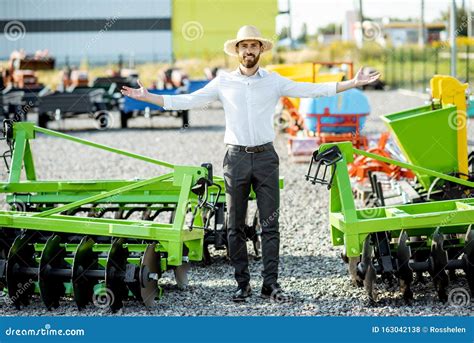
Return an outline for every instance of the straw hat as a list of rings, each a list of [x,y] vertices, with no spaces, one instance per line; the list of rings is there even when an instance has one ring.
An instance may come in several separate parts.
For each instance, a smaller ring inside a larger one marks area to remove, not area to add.
[[[238,55],[235,48],[238,43],[244,40],[256,40],[261,42],[263,47],[263,52],[267,51],[272,49],[273,45],[272,41],[269,40],[262,37],[260,32],[255,26],[247,25],[240,28],[237,34],[236,39],[229,40],[224,43],[224,51],[229,55],[234,56]]]

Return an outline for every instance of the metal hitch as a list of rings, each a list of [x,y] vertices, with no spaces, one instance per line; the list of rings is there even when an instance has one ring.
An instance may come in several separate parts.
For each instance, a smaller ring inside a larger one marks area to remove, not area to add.
[[[336,163],[340,161],[343,157],[340,150],[337,146],[333,146],[328,149],[321,152],[319,152],[319,149],[313,153],[311,162],[305,179],[313,184],[317,183],[323,185],[327,185],[327,188],[330,189],[332,184],[336,169]],[[329,180],[327,177],[328,175],[328,170],[332,166],[334,166],[330,172]],[[313,175],[312,172],[313,168],[313,164],[315,163]],[[321,167],[324,167],[321,174]]]

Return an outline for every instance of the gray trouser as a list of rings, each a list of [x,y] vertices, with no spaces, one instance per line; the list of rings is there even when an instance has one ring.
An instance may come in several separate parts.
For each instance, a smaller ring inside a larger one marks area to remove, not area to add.
[[[278,219],[279,215],[279,158],[272,144],[267,151],[248,153],[228,145],[223,164],[226,192],[226,199],[228,214],[228,232],[229,254],[231,262],[235,270],[235,278],[240,287],[248,284],[250,279],[246,241],[244,229],[246,221],[248,201],[251,185],[256,194],[262,233],[263,281],[265,286],[277,282],[279,258],[279,244],[280,240]]]

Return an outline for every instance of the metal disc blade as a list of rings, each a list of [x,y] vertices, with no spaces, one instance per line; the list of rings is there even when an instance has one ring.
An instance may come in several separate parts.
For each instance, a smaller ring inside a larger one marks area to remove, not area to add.
[[[413,272],[411,269],[409,264],[411,255],[411,250],[407,243],[408,237],[406,231],[402,231],[400,235],[399,240],[397,252],[398,268],[397,272],[400,283],[400,289],[403,294],[403,298],[407,301],[411,301],[413,298],[413,293],[411,289],[411,284],[413,281]]]
[[[98,254],[92,251],[95,243],[92,238],[85,236],[82,239],[76,250],[73,262],[72,273],[72,279],[74,299],[79,309],[83,309],[87,305],[93,301],[94,285],[98,282],[94,279],[89,278],[84,274],[89,270],[95,270],[99,269]]]
[[[358,267],[361,269],[360,274],[364,275],[363,281],[364,287],[368,296],[370,305],[377,301],[377,296],[375,288],[376,275],[376,271],[372,261],[373,255],[374,257],[373,247],[371,243],[371,237],[370,235],[365,238],[364,245],[362,255],[361,262]]]
[[[348,269],[352,284],[357,287],[363,287],[363,280],[359,275],[357,271],[357,267],[360,262],[361,258],[359,257],[351,257],[349,258],[348,259]]]
[[[113,313],[123,307],[123,299],[127,296],[128,292],[125,281],[124,275],[125,275],[127,260],[129,254],[128,249],[123,247],[124,239],[116,239],[111,246],[107,260],[105,277],[106,291],[110,293],[110,302],[109,307]]]
[[[471,226],[468,231],[466,235],[464,253],[463,257],[465,261],[465,271],[467,278],[469,287],[471,292],[471,296],[474,296],[474,231]]]
[[[154,273],[158,278],[161,277],[161,258],[160,253],[155,251],[156,245],[155,243],[148,245],[141,260],[140,272],[139,275],[141,290],[141,296],[142,300],[147,307],[151,307],[155,304],[155,300],[158,295],[158,284],[156,279],[150,277],[150,273]]]
[[[6,266],[6,280],[9,297],[17,309],[20,309],[22,305],[27,306],[34,292],[36,277],[19,272],[19,268],[37,268],[38,264],[35,259],[35,252],[33,244],[29,240],[30,237],[23,235],[17,237],[14,241],[9,251]]]
[[[7,287],[6,286],[6,264],[8,256],[8,253],[12,244],[13,244],[13,238],[12,240],[10,236],[9,238],[5,229],[0,229],[0,289],[2,290]]]
[[[64,282],[66,278],[56,276],[51,274],[54,269],[68,269],[69,267],[65,261],[66,253],[65,249],[60,245],[61,239],[58,235],[52,235],[47,241],[42,252],[39,265],[39,289],[41,298],[48,310],[59,307],[59,300],[61,296],[64,296],[65,292]]]
[[[186,262],[183,262],[182,264],[174,269],[175,280],[179,289],[183,290],[187,288],[189,282],[188,279],[188,273],[191,267],[190,263]]]
[[[448,300],[447,289],[449,282],[449,278],[446,272],[446,267],[448,263],[448,254],[446,250],[444,250],[444,238],[442,232],[441,234],[438,229],[434,233],[432,239],[431,251],[431,255],[430,259],[431,263],[430,273],[433,279],[435,287],[437,291],[440,301],[445,302]]]

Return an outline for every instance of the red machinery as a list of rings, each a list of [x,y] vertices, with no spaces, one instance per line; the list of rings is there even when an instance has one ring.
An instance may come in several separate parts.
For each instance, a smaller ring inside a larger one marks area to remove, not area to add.
[[[355,158],[353,163],[349,165],[349,174],[351,178],[355,178],[359,182],[363,182],[367,180],[370,172],[381,172],[386,174],[391,178],[397,179],[404,178],[413,179],[415,176],[412,171],[406,169],[364,156],[360,155]],[[370,153],[389,158],[393,158],[393,156],[387,151],[386,146],[389,136],[389,132],[383,132],[376,147],[366,150]]]
[[[8,64],[8,68],[3,76],[4,78],[4,83],[18,88],[33,88],[43,86],[38,81],[35,71],[40,70],[49,70],[54,69],[55,59],[49,55],[48,50],[36,51],[35,54],[31,55],[26,54],[23,50],[12,51]]]
[[[355,101],[353,97],[366,97],[360,93],[347,96],[354,105],[354,109],[349,109],[347,104],[341,106],[341,101],[345,101],[347,93],[336,95],[334,100],[329,100],[328,106],[323,108],[319,106],[317,110],[313,110],[304,114],[300,113],[300,100],[282,97],[281,101],[283,109],[280,115],[279,122],[284,124],[285,130],[289,135],[289,155],[294,156],[309,156],[319,144],[332,142],[351,141],[356,147],[367,148],[367,138],[359,133],[369,112],[368,107],[368,102],[362,106],[364,110],[360,111],[360,100]],[[354,71],[353,62],[318,62],[289,65],[278,65],[270,66],[269,69],[277,72],[284,76],[297,81],[328,82],[336,82],[353,77]],[[324,67],[329,68],[328,72],[321,72]]]

